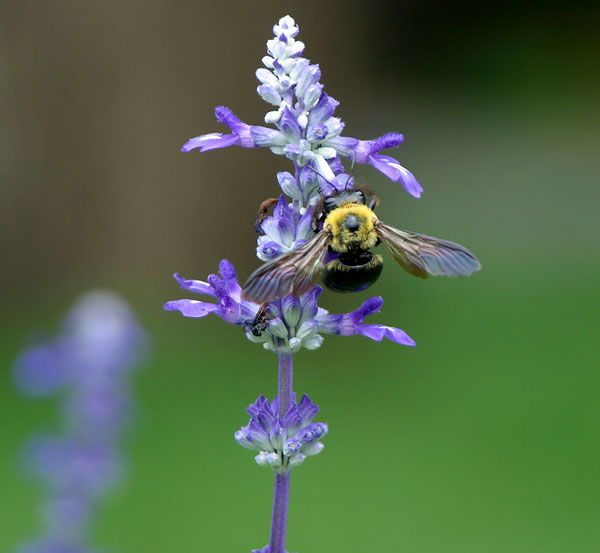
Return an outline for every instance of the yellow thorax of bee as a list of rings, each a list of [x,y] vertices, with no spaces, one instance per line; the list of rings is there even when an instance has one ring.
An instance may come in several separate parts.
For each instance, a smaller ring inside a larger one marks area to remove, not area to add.
[[[352,248],[358,248],[366,251],[376,245],[377,239],[377,235],[374,226],[374,222],[377,218],[374,212],[365,205],[354,203],[346,203],[335,209],[330,212],[324,222],[323,228],[331,230],[330,246],[333,250],[339,253],[343,253]],[[357,230],[351,231],[346,227],[345,222],[349,215],[354,215],[358,220],[360,224]]]

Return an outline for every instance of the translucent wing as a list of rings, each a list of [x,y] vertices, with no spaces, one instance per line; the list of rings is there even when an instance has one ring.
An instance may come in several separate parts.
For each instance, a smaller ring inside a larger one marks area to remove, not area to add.
[[[264,264],[251,274],[244,286],[242,294],[244,299],[260,303],[268,302],[291,294],[296,297],[300,296],[310,290],[314,285],[314,280],[323,268],[327,252],[329,233],[323,230],[318,233],[309,241],[297,249]]]
[[[377,221],[376,228],[378,235],[386,246],[394,259],[400,266],[413,275],[422,278],[428,278],[429,275],[438,276],[458,277],[467,276],[480,269],[481,265],[477,258],[467,249],[457,244],[440,239],[394,228]]]

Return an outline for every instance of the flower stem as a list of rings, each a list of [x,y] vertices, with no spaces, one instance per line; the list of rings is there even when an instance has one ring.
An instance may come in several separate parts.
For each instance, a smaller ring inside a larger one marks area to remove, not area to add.
[[[287,518],[289,500],[290,484],[290,472],[283,474],[276,473],[275,481],[271,533],[270,538],[269,553],[285,553],[285,545]],[[279,357],[278,393],[279,399],[279,416],[283,418],[291,405],[293,395],[293,368],[292,355],[281,353]]]
[[[284,417],[290,407],[292,402],[293,386],[293,367],[292,354],[287,354],[279,353],[279,370],[278,385],[279,407],[279,414],[280,418]]]
[[[290,480],[290,471],[285,474],[276,474],[275,481],[273,509],[269,553],[285,553],[285,544],[288,506],[289,502]]]

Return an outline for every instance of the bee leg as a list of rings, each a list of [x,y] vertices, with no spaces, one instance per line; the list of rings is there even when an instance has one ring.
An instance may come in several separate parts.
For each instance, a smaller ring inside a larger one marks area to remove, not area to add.
[[[264,233],[261,227],[262,222],[266,219],[268,210],[276,204],[278,200],[277,198],[268,198],[260,204],[258,212],[258,216],[254,225],[255,230],[258,234],[263,235]]]
[[[324,208],[324,198],[321,196],[317,201],[314,207],[312,224],[311,225],[314,232],[318,232],[322,222],[326,219],[326,214]]]

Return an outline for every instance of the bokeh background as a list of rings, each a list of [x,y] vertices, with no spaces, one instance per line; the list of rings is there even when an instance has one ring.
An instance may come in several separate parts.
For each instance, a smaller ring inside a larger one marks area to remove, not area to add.
[[[288,551],[396,551],[466,553],[596,552],[599,547],[598,275],[598,166],[600,10],[582,3],[495,3],[432,1],[264,2],[132,0],[3,2],[0,12],[1,181],[0,254],[2,261],[0,357],[0,550],[9,551],[37,534],[39,488],[19,477],[17,455],[20,445],[35,432],[57,426],[56,403],[23,399],[14,389],[10,369],[15,356],[41,331],[53,331],[78,294],[95,287],[115,289],[130,301],[153,340],[153,359],[135,377],[139,414],[127,441],[130,477],[101,504],[93,543],[120,552],[248,551],[268,543],[273,476],[233,441],[233,432],[248,421],[243,409],[260,394],[275,395],[277,360],[218,319],[192,320],[161,310],[164,301],[184,297],[170,276],[175,270],[190,278],[205,278],[224,256],[233,261],[244,278],[255,266],[254,207],[276,191],[275,173],[290,164],[262,150],[231,149],[203,154],[178,152],[187,138],[220,129],[213,116],[214,105],[229,105],[246,122],[259,124],[267,108],[255,93],[255,74],[274,23],[288,12],[299,22],[308,57],[321,65],[327,92],[340,100],[347,135],[369,139],[392,130],[403,132],[407,141],[394,154],[421,181],[426,193],[416,201],[369,166],[356,166],[355,177],[371,184],[381,197],[380,218],[397,226],[458,241],[478,253],[485,270],[468,279],[419,281],[389,263],[372,292],[385,296],[383,311],[372,321],[402,327],[419,343],[416,349],[355,338],[328,337],[320,350],[296,356],[295,389],[309,394],[322,408],[319,418],[331,425],[324,452],[293,472]],[[321,303],[334,313],[354,309],[368,294],[338,295],[325,291]]]

